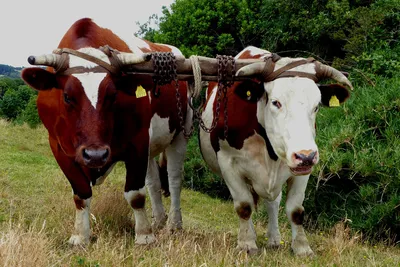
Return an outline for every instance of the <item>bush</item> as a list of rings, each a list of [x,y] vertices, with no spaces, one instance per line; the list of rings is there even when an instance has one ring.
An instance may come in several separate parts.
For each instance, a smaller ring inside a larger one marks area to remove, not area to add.
[[[321,161],[315,170],[309,183],[305,205],[310,220],[318,220],[320,226],[331,226],[341,220],[346,220],[354,230],[362,231],[366,236],[381,239],[396,238],[395,234],[400,233],[400,130],[400,77],[389,79],[377,78],[377,83],[375,87],[356,84],[350,100],[341,108],[321,110],[317,120],[317,143],[320,149]]]
[[[8,88],[4,95],[0,101],[0,112],[1,116],[9,120],[13,120],[20,116],[24,110],[32,96],[36,95],[36,92],[31,89],[25,85],[21,85],[16,88]]]
[[[18,122],[23,123],[23,122],[27,123],[30,127],[34,128],[38,126],[41,122],[38,112],[36,103],[37,99],[37,95],[33,95],[30,99],[25,108],[17,119]]]

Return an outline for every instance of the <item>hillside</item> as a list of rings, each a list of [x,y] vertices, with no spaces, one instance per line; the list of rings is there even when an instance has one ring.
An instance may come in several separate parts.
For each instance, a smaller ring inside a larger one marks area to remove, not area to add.
[[[22,67],[15,67],[7,65],[1,64],[0,65],[0,77],[4,76],[12,78],[18,78],[20,77],[20,73],[22,69]]]
[[[260,253],[251,257],[235,250],[238,227],[238,220],[233,208],[232,202],[219,200],[191,190],[183,190],[182,208],[184,228],[181,232],[170,235],[163,231],[157,234],[158,241],[155,245],[141,247],[134,245],[134,234],[132,230],[132,213],[123,198],[124,169],[122,164],[117,165],[103,185],[94,189],[91,223],[95,238],[87,248],[72,248],[66,244],[73,228],[74,218],[74,208],[70,186],[58,167],[49,149],[46,130],[41,126],[33,130],[26,125],[16,126],[1,120],[0,127],[0,266],[7,266],[333,266],[398,266],[400,262],[400,247],[386,247],[380,243],[373,245],[363,241],[360,235],[353,235],[340,223],[328,231],[313,231],[308,234],[310,245],[316,254],[314,258],[295,258],[290,252],[290,237],[291,231],[282,209],[281,218],[282,248],[277,250],[267,249],[265,235],[266,219],[258,213],[253,217],[258,235],[258,244],[261,249]],[[149,219],[151,213],[147,203]]]

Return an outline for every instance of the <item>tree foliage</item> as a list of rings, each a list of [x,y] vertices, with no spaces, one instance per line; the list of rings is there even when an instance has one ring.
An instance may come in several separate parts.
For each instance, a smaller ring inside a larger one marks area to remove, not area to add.
[[[31,126],[35,126],[39,123],[38,119],[36,104],[36,97],[37,93],[29,87],[25,85],[21,79],[13,79],[6,77],[2,77],[4,78],[0,78],[0,116],[6,119],[21,123],[26,122]]]
[[[313,56],[328,62],[333,62],[335,67],[346,68],[359,67],[374,74],[392,76],[400,69],[399,58],[400,6],[398,0],[270,0],[177,0],[169,8],[163,7],[163,14],[160,18],[152,17],[159,29],[151,28],[148,23],[143,25],[140,35],[152,41],[174,45],[178,47],[187,56],[194,54],[213,57],[218,54],[235,55],[248,45],[254,45],[285,56]],[[395,51],[395,57],[391,56],[391,51]]]
[[[146,24],[140,34],[152,41],[175,45],[187,56],[194,54],[213,57],[217,54],[235,55],[249,44],[286,56],[312,56],[337,68],[349,71],[356,90],[343,108],[322,110],[319,116],[317,141],[321,152],[321,160],[310,180],[305,203],[311,221],[330,226],[341,219],[370,237],[383,238],[394,238],[400,230],[400,200],[399,196],[400,176],[399,166],[400,106],[399,78],[400,74],[400,5],[399,0],[226,0],[178,0],[168,9],[164,7],[162,17],[154,19],[159,28],[155,29]],[[202,167],[198,158],[191,152],[192,156],[185,166],[186,180],[185,185],[200,191],[210,192],[215,196],[226,196],[226,186],[221,185],[219,180]]]

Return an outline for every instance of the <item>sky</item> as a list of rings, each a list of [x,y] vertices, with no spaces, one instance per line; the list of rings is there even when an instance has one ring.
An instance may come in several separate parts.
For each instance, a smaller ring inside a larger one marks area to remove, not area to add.
[[[92,18],[98,25],[110,29],[118,35],[129,36],[134,34],[139,28],[136,24],[137,21],[141,24],[145,23],[152,14],[157,14],[161,16],[162,6],[168,7],[176,0],[110,0],[106,1],[102,0],[70,0],[66,1],[52,0],[8,0],[7,4],[3,3],[0,10],[0,64],[10,65],[16,67],[25,67],[30,66],[26,59],[31,55],[39,55],[51,53],[58,45],[62,37],[72,24],[79,19],[86,17]]]

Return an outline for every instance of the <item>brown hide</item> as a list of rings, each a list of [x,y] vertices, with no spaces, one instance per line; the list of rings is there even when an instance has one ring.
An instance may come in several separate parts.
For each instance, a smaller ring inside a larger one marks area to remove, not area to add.
[[[48,68],[48,79],[44,81],[37,81],[42,76],[34,74],[43,72],[34,68],[28,68],[23,71],[22,78],[30,85],[39,91],[37,103],[39,115],[49,134],[49,140],[52,151],[59,165],[71,184],[75,195],[78,195],[82,200],[92,196],[90,181],[93,185],[98,177],[103,175],[113,163],[120,160],[126,162],[127,176],[125,191],[136,190],[143,187],[148,163],[149,133],[151,114],[151,106],[147,97],[136,98],[135,94],[128,93],[135,90],[139,82],[129,75],[115,77],[110,74],[100,83],[98,101],[94,110],[78,79],[70,75],[61,76],[53,73],[52,68]],[[59,48],[66,48],[77,49],[85,47],[92,47],[97,48],[106,44],[119,51],[130,52],[127,44],[109,30],[99,27],[89,19],[82,19],[73,24],[64,36],[60,43]],[[105,163],[87,166],[83,163],[81,154],[84,148],[104,149],[111,151]],[[53,89],[47,87],[51,82],[55,84]],[[64,99],[68,94],[68,102]]]

